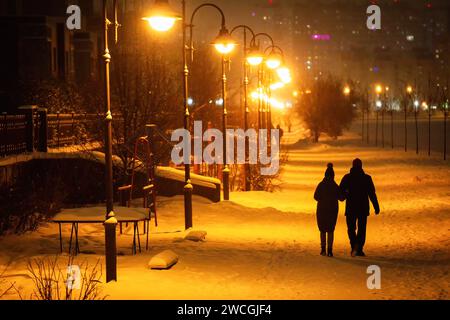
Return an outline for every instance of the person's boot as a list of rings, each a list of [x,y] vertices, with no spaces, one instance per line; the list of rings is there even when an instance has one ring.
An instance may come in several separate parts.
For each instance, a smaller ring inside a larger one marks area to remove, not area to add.
[[[352,257],[356,257],[358,255],[359,249],[358,251],[358,246],[356,245],[352,247],[351,255]]]
[[[356,256],[362,257],[366,257],[366,256],[362,248],[361,249],[357,251]]]
[[[321,247],[321,251],[320,255],[322,256],[326,256],[327,254],[324,246]]]
[[[333,257],[333,252],[332,248],[328,248],[327,256],[329,257]]]

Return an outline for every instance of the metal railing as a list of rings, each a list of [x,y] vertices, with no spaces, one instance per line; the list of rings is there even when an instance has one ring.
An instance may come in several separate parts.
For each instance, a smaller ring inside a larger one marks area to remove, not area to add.
[[[20,114],[0,114],[0,157],[4,157],[8,156],[37,151],[42,152],[47,152],[49,148],[55,149],[95,142],[100,139],[101,135],[99,129],[103,124],[104,116],[100,114],[75,114],[77,113],[63,114],[59,113],[53,114],[47,114],[46,109],[42,109],[33,106],[20,109]],[[115,122],[122,121],[121,115],[114,115]]]

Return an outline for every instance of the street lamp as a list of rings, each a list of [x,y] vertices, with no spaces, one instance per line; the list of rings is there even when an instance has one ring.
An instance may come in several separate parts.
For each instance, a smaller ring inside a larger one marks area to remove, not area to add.
[[[375,88],[375,90],[377,94],[381,94],[383,91],[383,87],[381,85],[377,85]]]
[[[292,80],[291,73],[290,75],[290,70],[286,67],[281,67],[276,70],[276,71],[279,77],[284,84],[287,84],[291,82]]]
[[[189,88],[188,83],[189,73],[189,69],[187,61],[187,55],[190,51],[191,61],[193,60],[193,37],[194,19],[199,10],[206,7],[210,7],[219,11],[221,18],[221,28],[218,35],[212,44],[219,53],[222,54],[222,97],[224,142],[223,140],[224,167],[223,174],[224,196],[225,200],[229,200],[229,170],[227,162],[227,147],[226,140],[227,115],[226,92],[226,84],[227,80],[225,71],[226,63],[225,57],[233,51],[236,45],[226,27],[226,21],[224,13],[221,8],[214,4],[210,3],[203,4],[195,8],[191,16],[190,23],[187,23],[186,14],[186,0],[182,0],[182,6],[183,36],[182,50],[183,60],[183,74],[184,106],[183,110],[184,118],[184,129],[189,131],[189,120],[190,116],[189,109]],[[158,31],[168,31],[171,23],[168,22],[176,21],[178,16],[170,7],[168,0],[156,0],[148,15],[142,19],[148,20],[153,28]],[[190,160],[185,165],[185,185],[184,189],[185,205],[185,226],[187,230],[193,226],[192,219],[192,194],[193,188],[191,183],[190,168]],[[189,46],[186,42],[188,28],[190,33]],[[166,25],[162,27],[164,20]],[[153,25],[150,21],[154,21]]]
[[[406,92],[408,96],[408,98],[404,106],[404,127],[405,145],[405,151],[406,153],[408,148],[407,145],[408,141],[407,132],[408,132],[407,127],[407,111],[409,103],[412,99],[413,87],[409,85],[406,88]]]
[[[344,87],[343,92],[345,96],[349,96],[351,92],[351,89],[348,85]]]
[[[254,65],[255,66],[261,64],[263,60],[263,56],[258,53],[259,49],[256,47],[249,47],[247,39],[247,30],[251,33],[253,39],[255,35],[254,31],[247,25],[238,25],[231,30],[231,35],[236,31],[242,29],[243,31],[243,37],[244,47],[243,45],[244,60],[243,64],[244,74],[243,84],[244,90],[244,129],[246,133],[249,127],[249,121],[248,117],[250,112],[248,102],[249,69],[250,65]],[[251,186],[250,176],[249,153],[249,140],[247,136],[245,138],[245,190],[250,192]]]
[[[106,271],[106,282],[117,281],[117,261],[116,232],[117,220],[114,213],[113,173],[112,152],[112,126],[113,116],[111,110],[110,68],[111,56],[109,48],[108,32],[110,25],[114,25],[115,37],[116,44],[119,24],[117,20],[117,16],[118,7],[117,0],[114,0],[113,6],[114,8],[114,23],[108,19],[108,0],[103,0],[103,32],[104,34],[103,41],[104,79],[105,125],[105,163],[106,205],[106,214],[104,226],[105,228],[105,249]]]
[[[257,66],[261,65],[264,60],[264,54],[260,51],[259,47],[255,44],[251,45],[247,55],[247,62],[252,66]]]
[[[273,70],[276,69],[281,66],[281,60],[278,54],[272,52],[268,58],[267,57],[266,64],[268,68]]]
[[[408,94],[412,94],[413,90],[412,86],[407,86],[406,90]]]
[[[172,9],[167,0],[155,0],[155,4],[151,7],[151,11],[144,17],[141,19],[148,21],[151,28],[157,31],[162,32],[166,32],[173,28],[176,22],[182,19],[182,18],[176,11]]]
[[[274,44],[273,40],[271,37],[272,43],[270,46],[266,48],[265,53],[270,52],[266,60],[266,65],[268,69],[268,79],[269,85],[272,81],[272,73],[276,69],[279,76],[285,84],[290,83],[292,80],[289,69],[283,66],[284,62],[284,53],[282,49]],[[269,148],[271,141],[272,117],[272,106],[269,102],[267,109],[267,118],[268,138],[268,142]],[[268,93],[269,101],[271,101],[271,89],[268,85]]]
[[[236,46],[236,42],[232,39],[231,35],[227,29],[223,27],[220,32],[218,36],[213,43],[213,44],[215,48],[219,53],[223,55],[227,55],[231,53],[235,48]]]
[[[375,145],[378,146],[378,140],[379,122],[379,110],[383,107],[383,103],[380,99],[380,95],[382,94],[383,90],[383,86],[379,84],[375,86],[375,91],[377,95],[376,108],[376,130],[375,135],[376,133],[375,141]]]

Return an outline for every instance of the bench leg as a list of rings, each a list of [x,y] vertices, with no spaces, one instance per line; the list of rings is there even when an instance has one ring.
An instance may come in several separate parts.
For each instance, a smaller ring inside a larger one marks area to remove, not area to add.
[[[134,224],[133,242],[132,250],[132,254],[135,255],[136,253],[136,224]]]
[[[137,237],[139,249],[140,254],[141,252],[141,248],[140,239],[139,226],[139,222],[136,222],[137,233]]]
[[[150,225],[150,220],[147,220],[146,222],[147,226],[146,241],[146,249],[148,252],[149,245],[149,241]]]

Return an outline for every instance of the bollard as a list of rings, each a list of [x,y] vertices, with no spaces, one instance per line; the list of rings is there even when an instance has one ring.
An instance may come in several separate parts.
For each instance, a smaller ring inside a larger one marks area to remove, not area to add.
[[[224,200],[226,201],[230,200],[230,187],[229,182],[230,170],[227,164],[225,167],[223,171],[223,184]]]
[[[185,195],[184,197],[185,213],[185,229],[187,230],[193,227],[192,210],[192,199],[193,187],[190,180],[189,179],[184,187],[184,191]]]
[[[116,227],[118,222],[115,216],[114,212],[110,212],[107,219],[104,224],[105,228],[105,248],[106,270],[106,282],[108,283],[112,281],[117,281],[117,259],[116,236]]]

